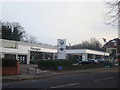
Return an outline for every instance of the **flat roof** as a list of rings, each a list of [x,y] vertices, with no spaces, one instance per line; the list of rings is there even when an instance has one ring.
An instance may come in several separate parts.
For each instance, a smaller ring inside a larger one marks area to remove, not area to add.
[[[69,49],[71,50],[66,50],[67,55],[68,54],[81,55],[83,53],[85,53],[97,55],[102,55],[109,56],[109,53],[95,50],[85,49]]]
[[[82,55],[80,54],[85,53],[97,55],[102,55],[109,56],[109,53],[95,50],[85,49],[68,49],[70,50],[66,50],[66,54]],[[22,45],[31,46],[44,48],[56,50],[57,52],[57,47],[55,46],[44,44],[33,44],[24,42],[9,40],[1,39],[0,40],[2,40],[2,42],[6,41],[7,42],[11,42],[15,43],[15,42],[19,44],[20,45]],[[46,50],[46,52],[47,52],[47,51]]]
[[[39,44],[34,44],[26,42],[18,41],[8,40],[4,39],[0,39],[2,42],[7,42],[18,43],[18,45],[21,45],[32,46],[44,48],[54,49],[58,49],[56,48],[58,47],[50,45],[46,44],[41,44],[43,43]]]

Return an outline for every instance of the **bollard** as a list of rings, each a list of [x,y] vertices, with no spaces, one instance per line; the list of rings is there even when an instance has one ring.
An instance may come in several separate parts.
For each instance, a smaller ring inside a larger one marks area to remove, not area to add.
[[[50,66],[50,73],[52,70],[52,66]]]
[[[62,70],[64,68],[61,66],[59,66],[59,70]]]
[[[44,73],[44,66],[42,68]]]
[[[28,71],[29,71],[27,67],[26,72],[28,75]]]
[[[35,69],[35,73],[38,73],[38,70],[36,66]]]

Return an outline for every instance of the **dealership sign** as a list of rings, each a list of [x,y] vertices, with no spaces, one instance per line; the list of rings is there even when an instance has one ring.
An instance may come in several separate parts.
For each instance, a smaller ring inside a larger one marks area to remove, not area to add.
[[[57,42],[57,59],[66,59],[66,39],[58,39]]]
[[[64,44],[64,40],[60,40],[60,44],[63,45]]]

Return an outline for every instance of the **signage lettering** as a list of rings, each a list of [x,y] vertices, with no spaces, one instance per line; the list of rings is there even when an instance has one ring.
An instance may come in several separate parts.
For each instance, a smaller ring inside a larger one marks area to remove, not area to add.
[[[42,49],[38,48],[31,47],[31,49],[39,51],[37,50],[41,50]]]

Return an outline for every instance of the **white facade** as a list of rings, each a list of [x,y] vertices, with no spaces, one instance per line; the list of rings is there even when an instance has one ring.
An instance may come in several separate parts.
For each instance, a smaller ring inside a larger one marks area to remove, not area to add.
[[[78,54],[84,53],[97,55],[102,55],[102,57],[105,53],[105,56],[109,56],[109,53],[100,51],[93,50],[85,49],[73,49],[71,50],[67,50],[66,53],[69,54],[80,55]]]
[[[29,64],[30,63],[30,59],[31,55],[30,52],[39,52],[43,54],[40,55],[43,55],[42,57],[44,57],[44,56],[43,53],[53,53],[52,54],[53,59],[56,59],[56,53],[57,55],[57,59],[66,59],[66,55],[68,54],[82,56],[82,60],[86,60],[88,59],[88,55],[91,54],[92,54],[92,57],[95,58],[95,55],[105,56],[109,56],[109,53],[99,51],[86,49],[78,49],[66,50],[66,40],[60,39],[58,39],[58,47],[54,46],[52,46],[44,44],[45,45],[41,44],[32,44],[23,42],[13,41],[1,39],[0,40],[2,43],[0,45],[0,57],[3,58],[4,58],[6,54],[13,54],[17,57],[15,58],[18,59],[18,56],[27,56],[25,57],[27,61],[26,60],[26,64]],[[60,44],[60,41],[62,40],[64,41],[64,43],[62,42],[64,44]],[[61,50],[59,49],[63,48],[63,50]]]
[[[88,59],[88,54],[92,54],[92,57],[94,60],[96,55],[105,56],[109,56],[109,53],[100,51],[93,50],[85,49],[73,49],[71,50],[67,50],[66,52],[67,54],[78,55],[82,56],[82,59],[83,61]]]
[[[43,52],[53,53],[53,55],[58,52],[57,51],[56,47],[48,45],[42,45],[44,44],[40,45],[27,43],[23,42],[13,41],[0,39],[2,41],[2,45],[0,47],[1,48],[0,51],[1,57],[4,58],[4,55],[7,54],[15,54],[16,55],[16,59],[17,59],[17,55],[26,55],[27,57],[27,64],[31,63],[30,62],[30,51]]]

